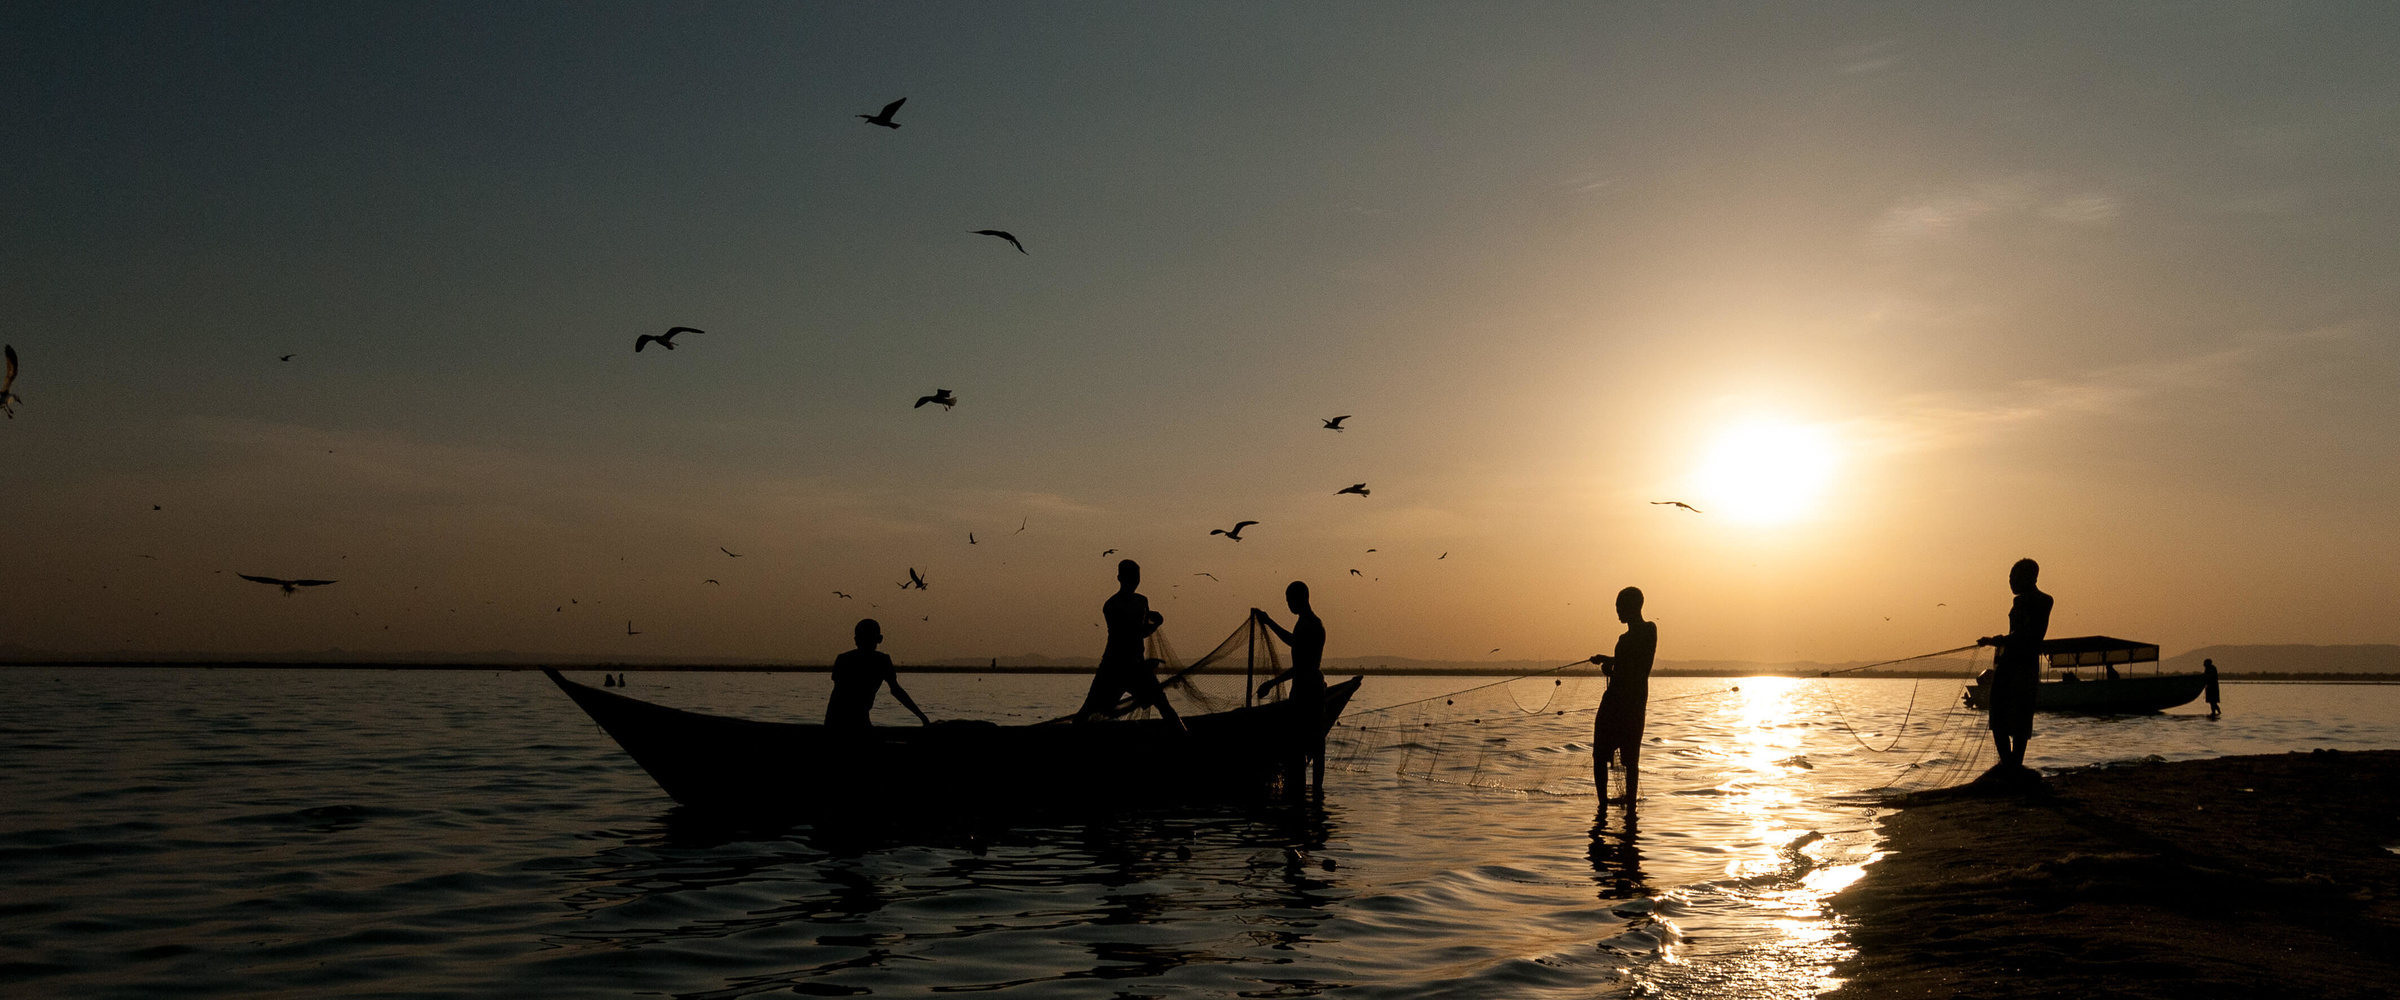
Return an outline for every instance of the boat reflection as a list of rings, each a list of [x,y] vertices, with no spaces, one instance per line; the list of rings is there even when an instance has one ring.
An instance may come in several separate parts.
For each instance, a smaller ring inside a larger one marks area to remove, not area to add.
[[[724,979],[722,988],[689,996],[730,997],[765,991],[835,996],[902,983],[939,961],[944,990],[1000,989],[1063,980],[1153,979],[1190,966],[1281,963],[1274,955],[1314,940],[1331,907],[1349,897],[1340,867],[1323,854],[1341,830],[1337,816],[1313,800],[1071,817],[988,828],[965,822],[745,828],[677,809],[580,860],[564,874],[564,904],[579,914],[556,939],[584,950],[648,952],[640,962],[700,962],[725,948],[787,956],[781,968]],[[955,978],[963,962],[982,964],[989,972],[963,984]]]

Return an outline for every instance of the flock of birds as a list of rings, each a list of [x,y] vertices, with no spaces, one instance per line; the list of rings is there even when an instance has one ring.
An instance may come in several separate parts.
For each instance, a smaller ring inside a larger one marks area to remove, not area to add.
[[[5,359],[5,372],[0,374],[0,415],[13,420],[15,406],[24,400],[12,391],[19,369],[19,357],[13,345],[0,345],[0,353]],[[659,334],[641,334],[634,340],[634,353],[640,353],[653,343],[668,351],[676,350],[675,338],[685,334],[705,334],[704,330],[687,326],[675,326]],[[339,581],[316,579],[287,579],[262,575],[237,574],[241,579],[278,588],[288,597],[300,588],[328,586]],[[896,130],[903,126],[894,117],[908,98],[894,100],[875,113],[855,115],[867,124]],[[915,400],[912,409],[938,403],[947,412],[960,402],[952,389],[943,388]],[[1213,528],[1208,533],[1238,543],[1244,539],[1243,531],[1262,522],[1248,519],[1238,521],[1230,528]],[[1029,254],[1021,240],[1009,230],[979,229],[968,233],[1003,240],[1021,254]],[[909,567],[907,580],[898,584],[899,589],[928,590],[927,576],[916,567]],[[1353,415],[1345,414],[1320,420],[1323,429],[1342,434]],[[1353,495],[1363,498],[1372,495],[1367,483],[1359,482],[1335,491],[1334,496]],[[1652,505],[1672,506],[1694,514],[1704,513],[1698,508],[1681,500],[1650,501]],[[625,634],[635,637],[642,634],[629,619]],[[741,559],[742,555],[720,546],[718,550],[728,557]],[[854,599],[852,594],[838,590],[832,592],[839,599]],[[277,359],[288,364],[297,354],[284,354]],[[968,544],[980,544],[972,531],[968,532]],[[1365,577],[1360,570],[1350,569],[1350,576]],[[1114,547],[1103,551],[1103,557],[1117,553]],[[1203,572],[1192,575],[1218,579],[1212,574]],[[705,579],[702,583],[722,585],[716,579]],[[1448,551],[1436,558],[1446,560]],[[1022,522],[1016,533],[1026,530]]]

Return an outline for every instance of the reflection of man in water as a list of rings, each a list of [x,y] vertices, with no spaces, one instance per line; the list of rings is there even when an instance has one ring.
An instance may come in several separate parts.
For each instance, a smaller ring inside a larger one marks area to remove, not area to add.
[[[875,648],[883,639],[878,621],[864,618],[854,628],[855,649],[839,654],[832,667],[833,691],[828,702],[825,725],[835,727],[870,727],[870,710],[880,688],[888,684],[895,698],[924,724],[931,722],[899,684],[891,657]]]
[[[1291,681],[1290,700],[1301,704],[1307,716],[1322,718],[1326,683],[1321,671],[1321,660],[1326,641],[1326,631],[1323,623],[1311,606],[1309,589],[1303,581],[1292,581],[1285,590],[1287,606],[1296,617],[1295,626],[1287,632],[1263,609],[1251,608],[1252,617],[1272,631],[1290,647],[1293,659],[1290,668],[1258,685],[1256,693],[1262,696],[1278,684]],[[1320,788],[1323,780],[1323,742],[1321,730],[1311,729],[1307,744],[1299,751],[1303,758],[1314,762],[1315,778]]]
[[[1622,589],[1616,599],[1617,616],[1628,627],[1617,641],[1613,655],[1596,654],[1588,661],[1600,665],[1609,682],[1596,716],[1593,746],[1596,787],[1602,799],[1603,812],[1607,801],[1607,768],[1612,752],[1622,761],[1627,789],[1622,800],[1631,814],[1638,794],[1638,764],[1646,714],[1647,684],[1654,661],[1658,639],[1655,624],[1642,619],[1643,594],[1636,586]]]
[[[1121,560],[1118,569],[1119,590],[1103,604],[1103,617],[1109,637],[1087,698],[1077,715],[1080,721],[1107,717],[1122,696],[1131,692],[1138,705],[1150,705],[1178,729],[1184,728],[1182,720],[1167,699],[1154,674],[1152,663],[1144,657],[1144,642],[1163,622],[1163,615],[1149,609],[1146,598],[1136,592],[1140,582],[1140,567],[1132,559]]]
[[[2016,596],[2009,613],[2009,631],[2006,635],[1978,638],[1978,645],[1997,646],[1990,694],[1989,725],[2003,765],[2022,767],[2031,733],[2033,711],[2039,680],[2040,647],[2045,638],[2054,599],[2036,588],[2039,564],[2028,558],[2017,561],[2010,570],[2009,587]]]

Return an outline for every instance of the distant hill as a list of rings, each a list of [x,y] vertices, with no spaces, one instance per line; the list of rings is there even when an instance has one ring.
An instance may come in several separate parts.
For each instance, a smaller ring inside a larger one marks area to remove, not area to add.
[[[2279,644],[2275,645],[2214,645],[2195,649],[2163,660],[2163,668],[2170,671],[2200,671],[2203,659],[2213,659],[2221,674],[2332,674],[2371,673],[2400,674],[2400,644],[2338,645]]]

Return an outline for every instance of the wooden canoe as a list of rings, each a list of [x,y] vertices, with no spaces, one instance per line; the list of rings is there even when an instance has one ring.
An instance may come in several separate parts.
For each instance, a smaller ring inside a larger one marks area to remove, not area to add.
[[[1018,806],[1086,806],[1260,789],[1272,781],[1298,748],[1318,746],[1362,682],[1357,677],[1329,686],[1318,717],[1309,718],[1302,704],[1286,701],[1186,717],[1187,733],[1156,719],[1006,726],[964,721],[915,726],[836,729],[813,723],[768,722],[710,715],[663,706],[569,680],[552,668],[543,671],[644,769],[673,800],[695,809],[809,821],[861,812],[992,811]]]

